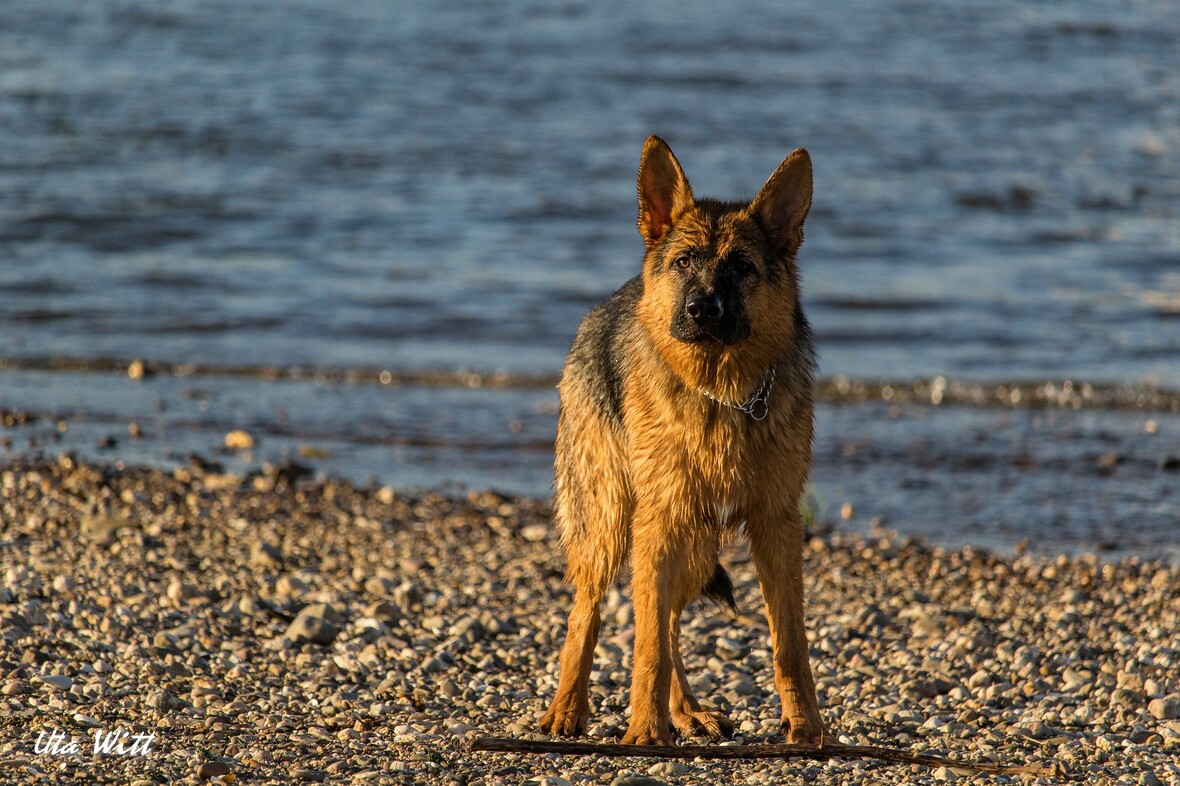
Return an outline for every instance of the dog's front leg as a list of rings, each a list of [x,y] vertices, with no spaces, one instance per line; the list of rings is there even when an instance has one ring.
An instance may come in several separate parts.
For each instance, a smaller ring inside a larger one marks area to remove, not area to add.
[[[652,523],[645,526],[639,522],[637,517],[632,554],[632,574],[635,629],[631,691],[631,717],[628,730],[623,738],[623,744],[672,744],[669,697],[673,668],[670,627],[671,597],[668,572],[675,559],[667,551],[668,543],[660,543],[659,527]]]
[[[797,510],[788,510],[747,525],[752,553],[763,591],[773,647],[775,682],[782,704],[782,727],[788,743],[822,745],[823,727],[819,714],[813,675],[810,667],[804,617],[802,566],[802,523]]]
[[[671,744],[673,739],[669,703],[671,684],[675,674],[671,621],[676,599],[685,594],[688,585],[698,588],[704,582],[699,564],[713,564],[694,554],[691,529],[658,508],[638,505],[634,519],[632,553],[632,578],[634,601],[635,632],[631,694],[631,721],[623,742],[629,744]]]

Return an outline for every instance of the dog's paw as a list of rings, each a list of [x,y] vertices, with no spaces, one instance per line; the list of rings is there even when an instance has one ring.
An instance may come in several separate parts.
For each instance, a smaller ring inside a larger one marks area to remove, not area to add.
[[[672,723],[680,737],[706,736],[712,739],[732,737],[735,728],[734,723],[727,717],[719,713],[702,710],[698,711],[686,710],[672,712]]]
[[[664,721],[637,721],[633,719],[621,742],[626,745],[673,745],[673,738],[669,724]]]
[[[790,744],[808,746],[817,748],[822,747],[824,738],[824,727],[817,713],[813,715],[806,715],[783,717],[781,726],[786,738],[786,742]]]
[[[568,737],[579,736],[586,730],[590,715],[588,703],[574,699],[566,700],[556,699],[553,704],[545,714],[540,722],[539,727],[541,732],[555,736]]]

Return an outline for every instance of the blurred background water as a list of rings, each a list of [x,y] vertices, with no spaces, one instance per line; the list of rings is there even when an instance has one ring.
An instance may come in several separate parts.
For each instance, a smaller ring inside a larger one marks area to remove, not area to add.
[[[221,456],[232,468],[296,458],[323,472],[398,486],[488,487],[547,495],[556,399],[551,386],[582,313],[637,271],[642,247],[635,229],[634,169],[644,137],[657,132],[673,145],[698,195],[749,198],[791,148],[807,146],[816,164],[815,199],[800,260],[824,377],[911,382],[940,376],[985,385],[1046,381],[1180,388],[1180,17],[1173,2],[780,4],[527,2],[168,2],[11,0],[0,24],[0,408],[9,413],[3,456],[70,450],[109,461],[168,464],[218,452],[227,429],[248,429],[256,449]],[[854,529],[871,521],[945,541],[1007,548],[1024,536],[1053,548],[1180,554],[1175,468],[1180,465],[1180,423],[1171,407],[991,407],[923,401],[849,403],[833,393],[819,411],[815,492],[829,516],[848,501]],[[136,381],[123,371],[136,358],[165,371]],[[440,372],[428,385],[415,372]]]

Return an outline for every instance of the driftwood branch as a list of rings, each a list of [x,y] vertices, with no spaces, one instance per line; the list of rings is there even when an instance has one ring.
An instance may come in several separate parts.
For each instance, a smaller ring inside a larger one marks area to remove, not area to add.
[[[1043,765],[1014,766],[988,762],[958,760],[939,756],[869,745],[850,745],[825,742],[822,747],[782,744],[718,746],[714,745],[635,745],[611,743],[595,743],[560,740],[530,740],[481,736],[473,739],[470,745],[472,750],[479,751],[536,754],[595,755],[613,757],[634,757],[676,759],[688,758],[741,760],[746,759],[805,759],[821,761],[836,758],[870,759],[892,763],[936,767],[945,767],[982,773],[997,774],[1053,776],[1054,768]]]

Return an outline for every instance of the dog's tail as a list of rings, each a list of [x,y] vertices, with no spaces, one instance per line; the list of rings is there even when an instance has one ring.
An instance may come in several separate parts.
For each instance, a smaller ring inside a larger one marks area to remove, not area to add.
[[[702,596],[711,600],[724,607],[728,607],[731,612],[736,612],[736,602],[734,596],[734,588],[731,578],[719,562],[715,567],[713,574],[702,590]]]

